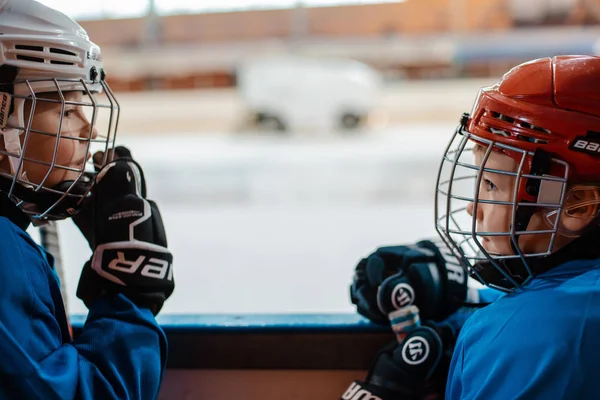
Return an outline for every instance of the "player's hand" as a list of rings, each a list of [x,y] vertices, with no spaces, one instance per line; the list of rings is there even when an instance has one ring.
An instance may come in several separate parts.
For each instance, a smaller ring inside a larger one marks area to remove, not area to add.
[[[354,381],[340,399],[344,400],[361,399],[384,400],[443,399],[453,346],[455,339],[452,330],[446,326],[436,326],[430,323],[413,329],[400,344],[396,342],[391,343],[382,349],[376,357],[364,381]]]
[[[173,258],[167,247],[167,239],[160,212],[154,202],[146,199],[145,182],[141,168],[131,157],[122,156],[110,162],[98,172],[90,201],[75,221],[88,240],[93,251],[92,258],[84,265],[77,290],[77,295],[89,307],[94,300],[101,296],[122,293],[139,306],[151,309],[154,314],[158,313],[166,299],[172,294],[174,287],[172,264]]]
[[[467,275],[446,248],[440,243],[436,244],[428,239],[411,246],[406,245],[398,246],[382,247],[358,263],[350,290],[351,302],[355,304],[359,313],[374,322],[381,324],[389,324],[388,314],[398,309],[413,305],[417,306],[421,319],[440,321],[455,312],[467,298]]]

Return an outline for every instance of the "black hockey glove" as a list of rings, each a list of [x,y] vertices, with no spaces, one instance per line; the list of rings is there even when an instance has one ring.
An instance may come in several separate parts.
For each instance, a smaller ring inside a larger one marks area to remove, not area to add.
[[[356,305],[359,313],[374,322],[389,325],[388,313],[412,305],[417,305],[421,319],[440,321],[452,314],[464,303],[467,297],[467,275],[451,253],[441,242],[437,245],[429,240],[423,240],[414,245],[382,247],[358,263],[350,290],[351,302]]]
[[[98,172],[90,200],[73,219],[88,241],[93,251],[92,258],[84,265],[77,290],[77,296],[89,307],[94,300],[101,296],[122,293],[140,307],[148,308],[156,315],[174,289],[172,265],[173,257],[167,247],[167,239],[160,212],[154,202],[146,199],[145,182],[141,168],[130,156],[129,150],[118,148],[117,157]]]
[[[432,322],[412,330],[400,344],[396,342],[390,343],[379,352],[364,381],[354,381],[342,396],[341,400],[367,399],[372,400],[393,400],[400,399],[404,400],[443,399],[453,346],[455,339],[453,331],[447,326],[435,326]]]

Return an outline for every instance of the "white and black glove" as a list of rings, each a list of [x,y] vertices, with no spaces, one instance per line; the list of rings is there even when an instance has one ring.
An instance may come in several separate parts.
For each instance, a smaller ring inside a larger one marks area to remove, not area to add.
[[[88,241],[93,252],[91,259],[84,265],[77,290],[77,296],[89,307],[95,299],[101,296],[123,294],[140,307],[148,308],[156,315],[174,289],[174,283],[172,265],[173,257],[167,247],[167,239],[161,216],[157,206],[153,201],[146,199],[146,185],[141,167],[132,158],[129,150],[118,146],[115,150],[115,159],[103,167],[96,176],[90,199],[73,219]]]
[[[447,376],[455,340],[454,331],[447,325],[438,325],[428,322],[423,325],[413,329],[400,344],[394,341],[382,349],[377,355],[364,381],[354,381],[342,396],[340,400],[356,400],[360,399],[381,400],[431,400],[444,398]]]

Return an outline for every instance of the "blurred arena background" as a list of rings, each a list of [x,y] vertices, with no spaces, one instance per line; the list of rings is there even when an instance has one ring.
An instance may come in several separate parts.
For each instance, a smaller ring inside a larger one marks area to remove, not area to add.
[[[122,107],[118,141],[131,147],[146,169],[150,194],[161,206],[175,258],[177,291],[165,306],[164,313],[225,312],[353,312],[347,293],[355,264],[379,245],[408,243],[433,234],[433,193],[441,153],[462,113],[469,111],[478,89],[495,81],[512,66],[530,59],[561,54],[597,54],[600,41],[600,0],[420,0],[386,1],[248,0],[244,1],[100,0],[81,2],[47,0],[43,2],[77,18],[95,42],[102,46],[108,79]],[[89,256],[89,250],[70,222],[59,224],[71,313],[86,311],[74,295],[81,265]],[[369,86],[369,105],[345,104],[333,107]],[[273,59],[256,72],[246,73],[251,62]]]

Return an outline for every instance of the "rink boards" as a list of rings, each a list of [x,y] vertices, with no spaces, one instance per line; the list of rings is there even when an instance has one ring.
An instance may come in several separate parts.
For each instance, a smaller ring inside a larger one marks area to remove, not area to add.
[[[291,399],[329,400],[339,398],[354,379],[363,379],[377,351],[395,338],[389,330],[372,324],[355,314],[332,314],[288,315],[274,314],[252,315],[205,315],[161,316],[159,320],[167,334],[169,342],[169,356],[165,378],[159,398],[165,400],[211,399],[215,400],[236,399],[260,400],[267,399],[285,400]],[[76,333],[80,330],[84,321],[83,315],[72,317]]]

